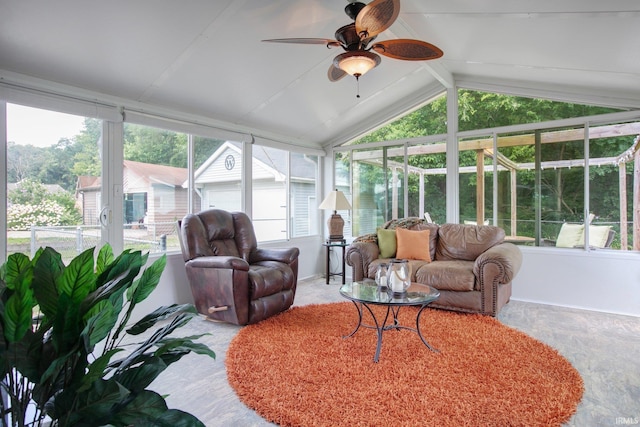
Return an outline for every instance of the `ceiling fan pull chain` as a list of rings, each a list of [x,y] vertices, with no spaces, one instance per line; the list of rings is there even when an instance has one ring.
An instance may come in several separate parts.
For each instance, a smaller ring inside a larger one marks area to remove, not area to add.
[[[356,98],[360,98],[359,89],[359,77],[358,75],[354,76],[356,77],[357,85],[357,91]]]

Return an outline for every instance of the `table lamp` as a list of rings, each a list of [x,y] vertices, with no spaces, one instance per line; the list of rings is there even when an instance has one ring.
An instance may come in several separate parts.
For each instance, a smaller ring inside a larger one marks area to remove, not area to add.
[[[343,193],[336,189],[335,191],[331,191],[322,202],[319,207],[319,209],[332,210],[334,211],[327,223],[329,230],[329,240],[343,240],[344,238],[343,234],[344,222],[342,218],[337,212],[337,210],[347,210],[351,209],[351,206]]]

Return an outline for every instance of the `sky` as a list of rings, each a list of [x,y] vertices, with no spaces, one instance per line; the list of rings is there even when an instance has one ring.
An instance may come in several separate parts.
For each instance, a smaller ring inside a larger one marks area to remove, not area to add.
[[[12,104],[7,104],[7,141],[22,145],[32,145],[40,147],[46,147],[57,144],[61,138],[71,138],[80,133],[83,127],[84,117],[38,109]]]

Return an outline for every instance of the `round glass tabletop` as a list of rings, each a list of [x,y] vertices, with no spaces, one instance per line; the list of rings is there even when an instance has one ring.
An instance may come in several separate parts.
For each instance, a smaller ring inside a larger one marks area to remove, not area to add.
[[[402,294],[395,294],[386,288],[379,287],[373,282],[353,282],[343,285],[340,289],[340,294],[344,297],[352,301],[370,304],[391,305],[395,305],[400,306],[405,305],[409,306],[414,305],[425,305],[439,298],[440,292],[434,288],[429,286],[416,283],[412,283],[406,292]]]

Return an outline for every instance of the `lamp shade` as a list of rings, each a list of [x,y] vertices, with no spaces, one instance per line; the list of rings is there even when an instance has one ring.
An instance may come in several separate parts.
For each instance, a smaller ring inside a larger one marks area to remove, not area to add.
[[[348,210],[352,207],[342,192],[336,189],[336,190],[329,193],[320,205],[319,209],[333,210],[333,213],[327,222],[327,224],[329,231],[329,240],[344,240],[343,230],[344,226],[344,221],[341,216],[337,214],[337,210]]]
[[[322,202],[319,207],[319,209],[334,210],[334,211],[341,210],[348,210],[352,208],[350,204],[343,193],[336,189],[335,191],[331,191]]]

